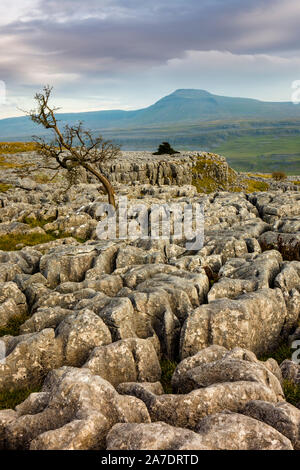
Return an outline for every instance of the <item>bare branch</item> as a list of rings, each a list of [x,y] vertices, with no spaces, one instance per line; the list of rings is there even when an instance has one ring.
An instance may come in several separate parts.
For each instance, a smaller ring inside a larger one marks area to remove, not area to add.
[[[61,132],[57,122],[56,113],[60,108],[53,107],[49,104],[53,88],[46,84],[41,93],[37,93],[34,98],[38,107],[26,113],[34,123],[41,125],[46,129],[51,130],[54,136],[53,142],[49,143],[41,138],[35,138],[38,151],[47,163],[55,160],[58,166],[54,169],[62,168],[67,170],[67,174],[70,184],[74,184],[78,178],[79,168],[82,167],[88,172],[94,175],[102,184],[108,196],[109,202],[115,206],[114,190],[108,179],[103,173],[101,166],[106,160],[112,159],[119,155],[121,149],[109,141],[105,141],[101,135],[95,136],[91,131],[83,129],[83,123],[81,122],[71,126],[66,124]]]

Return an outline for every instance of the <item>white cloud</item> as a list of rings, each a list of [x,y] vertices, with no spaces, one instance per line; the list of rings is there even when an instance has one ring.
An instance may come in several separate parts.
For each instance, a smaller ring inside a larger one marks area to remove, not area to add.
[[[34,16],[38,12],[37,8],[40,4],[40,0],[1,0],[0,7],[0,25],[6,25],[19,20],[25,20]]]
[[[264,100],[290,100],[291,91],[290,87],[293,80],[300,78],[300,56],[286,57],[263,54],[236,54],[226,51],[187,51],[183,57],[169,60],[166,65],[153,69],[151,77],[160,76],[160,80],[168,83],[171,88],[202,88],[219,94],[257,98]]]

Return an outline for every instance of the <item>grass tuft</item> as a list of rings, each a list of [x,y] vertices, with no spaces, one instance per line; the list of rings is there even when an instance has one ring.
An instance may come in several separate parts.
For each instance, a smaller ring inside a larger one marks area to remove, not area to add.
[[[265,182],[259,181],[257,181],[249,179],[249,180],[244,181],[246,182],[246,192],[251,192],[249,193],[256,192],[261,192],[268,191],[269,189],[269,184]]]
[[[162,373],[161,378],[161,383],[166,394],[171,394],[172,392],[172,387],[171,382],[172,376],[178,364],[166,358],[163,358],[160,363]]]
[[[293,352],[293,351],[286,341],[279,343],[278,347],[269,353],[263,355],[259,357],[259,360],[264,361],[269,360],[267,359],[271,358],[275,359],[278,363],[280,365],[284,360],[288,359],[290,360],[292,356]]]
[[[8,190],[12,188],[12,185],[8,184],[0,183],[0,193],[4,193],[8,191]]]
[[[21,249],[25,246],[34,246],[50,242],[59,239],[71,237],[75,238],[79,243],[83,243],[87,240],[82,239],[71,234],[62,232],[54,231],[47,231],[46,233],[8,234],[0,237],[0,250],[5,251],[16,251]],[[38,227],[44,227],[47,223],[51,222],[51,219],[46,220],[37,220],[33,219],[25,218],[23,223],[27,223],[31,228]]]
[[[21,221],[24,223],[28,225],[33,228],[39,227],[43,228],[46,224],[53,222],[56,220],[56,217],[52,217],[46,220],[44,219],[37,219],[26,217]]]
[[[29,318],[29,314],[23,313],[25,314],[15,316],[10,319],[6,325],[7,326],[0,327],[0,337],[7,335],[14,336],[16,336],[20,335],[20,328],[23,323]]]
[[[284,380],[283,383],[283,390],[285,395],[286,401],[290,403],[295,406],[299,407],[300,405],[300,386],[288,380]]]
[[[55,177],[48,175],[44,173],[40,173],[33,176],[33,180],[37,183],[42,184],[47,184],[56,183],[57,181],[57,175],[55,175]]]
[[[5,251],[15,251],[22,248],[24,246],[33,246],[52,241],[58,238],[53,235],[49,233],[42,234],[38,233],[31,233],[26,234],[10,234],[4,235],[0,237],[0,250]],[[20,245],[20,247],[17,246]]]
[[[28,388],[20,389],[12,391],[4,391],[0,392],[0,410],[9,409],[15,409],[15,407],[24,401],[31,393],[35,393],[40,391],[40,388],[35,387],[37,388]]]
[[[37,150],[37,144],[33,142],[0,142],[0,154],[14,154],[18,153],[34,151]]]

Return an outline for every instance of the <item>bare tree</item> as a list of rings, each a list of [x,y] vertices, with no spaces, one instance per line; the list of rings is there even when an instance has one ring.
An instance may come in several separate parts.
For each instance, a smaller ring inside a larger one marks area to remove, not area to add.
[[[90,130],[84,130],[82,122],[71,126],[67,125],[61,130],[58,126],[58,121],[56,117],[56,113],[59,108],[51,107],[49,103],[53,87],[45,86],[42,92],[36,94],[34,98],[37,104],[36,108],[26,113],[34,123],[41,125],[46,129],[50,129],[54,135],[54,140],[50,143],[42,138],[35,137],[39,153],[48,161],[56,161],[57,165],[54,169],[58,170],[62,168],[67,170],[67,175],[71,184],[77,181],[79,167],[83,169],[97,177],[104,187],[105,192],[108,196],[109,203],[116,207],[114,189],[108,178],[104,175],[101,166],[104,161],[114,158],[119,154],[120,148],[109,141],[105,141],[101,136],[94,137]]]

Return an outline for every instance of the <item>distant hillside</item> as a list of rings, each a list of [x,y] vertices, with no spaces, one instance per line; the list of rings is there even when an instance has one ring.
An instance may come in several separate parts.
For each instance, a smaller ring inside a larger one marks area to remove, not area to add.
[[[85,126],[94,131],[106,131],[110,133],[113,131],[116,139],[126,131],[133,132],[142,128],[144,135],[153,134],[153,128],[157,127],[176,128],[180,130],[182,126],[193,125],[213,121],[258,120],[268,120],[277,121],[289,119],[300,119],[300,105],[296,106],[290,102],[265,102],[253,99],[218,96],[203,90],[189,90],[181,89],[161,99],[154,104],[146,108],[134,111],[125,111],[119,110],[76,113],[63,113],[58,116],[63,124],[67,123],[71,124],[79,120],[84,121]],[[44,130],[31,123],[27,116],[0,120],[0,141],[30,140],[32,135],[39,135],[44,134]]]

